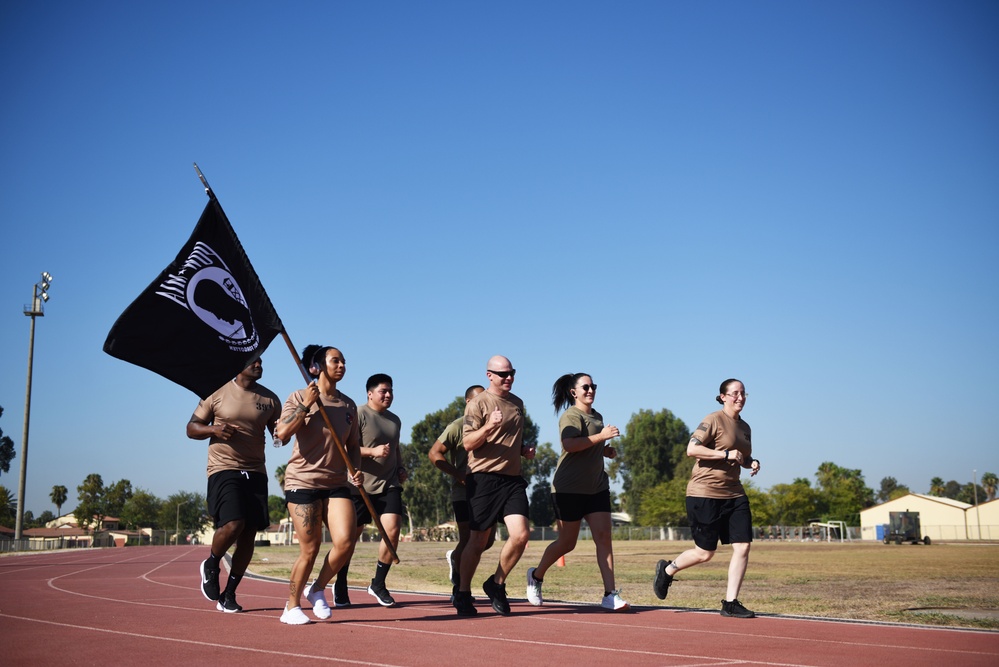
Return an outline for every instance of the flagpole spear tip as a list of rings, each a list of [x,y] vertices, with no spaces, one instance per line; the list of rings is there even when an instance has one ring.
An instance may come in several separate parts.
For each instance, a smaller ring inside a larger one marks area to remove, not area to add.
[[[195,161],[193,164],[195,170],[205,189],[205,193],[209,198],[214,200],[216,198],[206,179]]]

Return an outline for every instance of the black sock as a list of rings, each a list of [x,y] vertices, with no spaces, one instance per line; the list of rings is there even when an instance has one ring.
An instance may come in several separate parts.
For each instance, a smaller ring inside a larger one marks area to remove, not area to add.
[[[538,583],[543,583],[543,578],[539,577],[534,573],[530,574],[534,580]]]
[[[209,568],[216,569],[219,567],[219,557],[217,557],[212,553],[210,551],[210,556],[206,559],[206,563]]]
[[[611,592],[606,590],[604,596],[606,597],[611,595]]]
[[[229,595],[234,594],[237,587],[242,579],[242,575],[238,576],[229,575],[224,593],[224,594]]]
[[[387,575],[392,564],[388,564],[378,561],[376,565],[376,569],[375,576],[373,580],[376,583],[384,584]]]
[[[338,571],[334,585],[334,590],[346,594],[348,586],[347,579],[349,564],[346,564]]]

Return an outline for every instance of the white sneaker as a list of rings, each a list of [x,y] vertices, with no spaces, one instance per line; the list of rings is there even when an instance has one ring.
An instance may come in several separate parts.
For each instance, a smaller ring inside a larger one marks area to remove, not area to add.
[[[309,624],[311,621],[305,614],[300,607],[297,606],[288,610],[286,602],[285,609],[280,618],[282,623],[293,625],[298,625]]]
[[[448,563],[449,571],[449,581],[453,584],[455,584],[455,565],[452,559],[454,552],[453,548],[445,553],[445,557]]]
[[[307,594],[306,598],[313,606],[313,610],[314,614],[318,619],[323,620],[330,618],[332,614],[331,610],[324,596],[324,590],[314,591],[311,584],[306,587]]]
[[[536,568],[528,568],[526,580],[527,578],[526,595],[531,605],[536,606],[542,606],[543,602],[542,593],[542,583],[533,578]]]
[[[624,611],[630,609],[630,604],[621,598],[618,590],[614,590],[610,594],[603,597],[601,603],[602,608],[613,611]]]

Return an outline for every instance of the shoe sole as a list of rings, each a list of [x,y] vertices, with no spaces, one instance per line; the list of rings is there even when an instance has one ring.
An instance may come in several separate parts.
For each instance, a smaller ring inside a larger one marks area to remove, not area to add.
[[[200,576],[201,580],[201,591],[206,599],[210,601],[218,601],[221,594],[221,590],[219,596],[213,598],[209,596],[205,589],[205,564],[203,560],[199,567]]]
[[[234,609],[229,609],[225,607],[219,602],[216,606],[217,610],[222,611],[226,613],[240,613],[244,610],[242,608]]]
[[[661,560],[657,563],[656,574],[653,583],[653,591],[657,598],[661,600],[665,600],[668,594],[669,588],[669,584],[665,584],[663,593],[660,595],[660,588],[664,588],[660,583],[660,579],[664,582],[667,581],[668,574],[665,571],[669,564],[666,560]]]
[[[720,615],[724,617],[735,618],[741,618],[748,619],[756,617],[755,613],[745,614],[734,614],[722,611]]]

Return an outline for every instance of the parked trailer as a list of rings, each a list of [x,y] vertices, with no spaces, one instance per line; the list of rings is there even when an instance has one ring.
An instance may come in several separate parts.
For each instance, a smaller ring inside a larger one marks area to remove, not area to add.
[[[930,536],[922,536],[918,512],[889,512],[889,523],[883,539],[884,544],[894,543],[899,545],[906,541],[915,544],[922,543],[929,546],[931,542]]]

